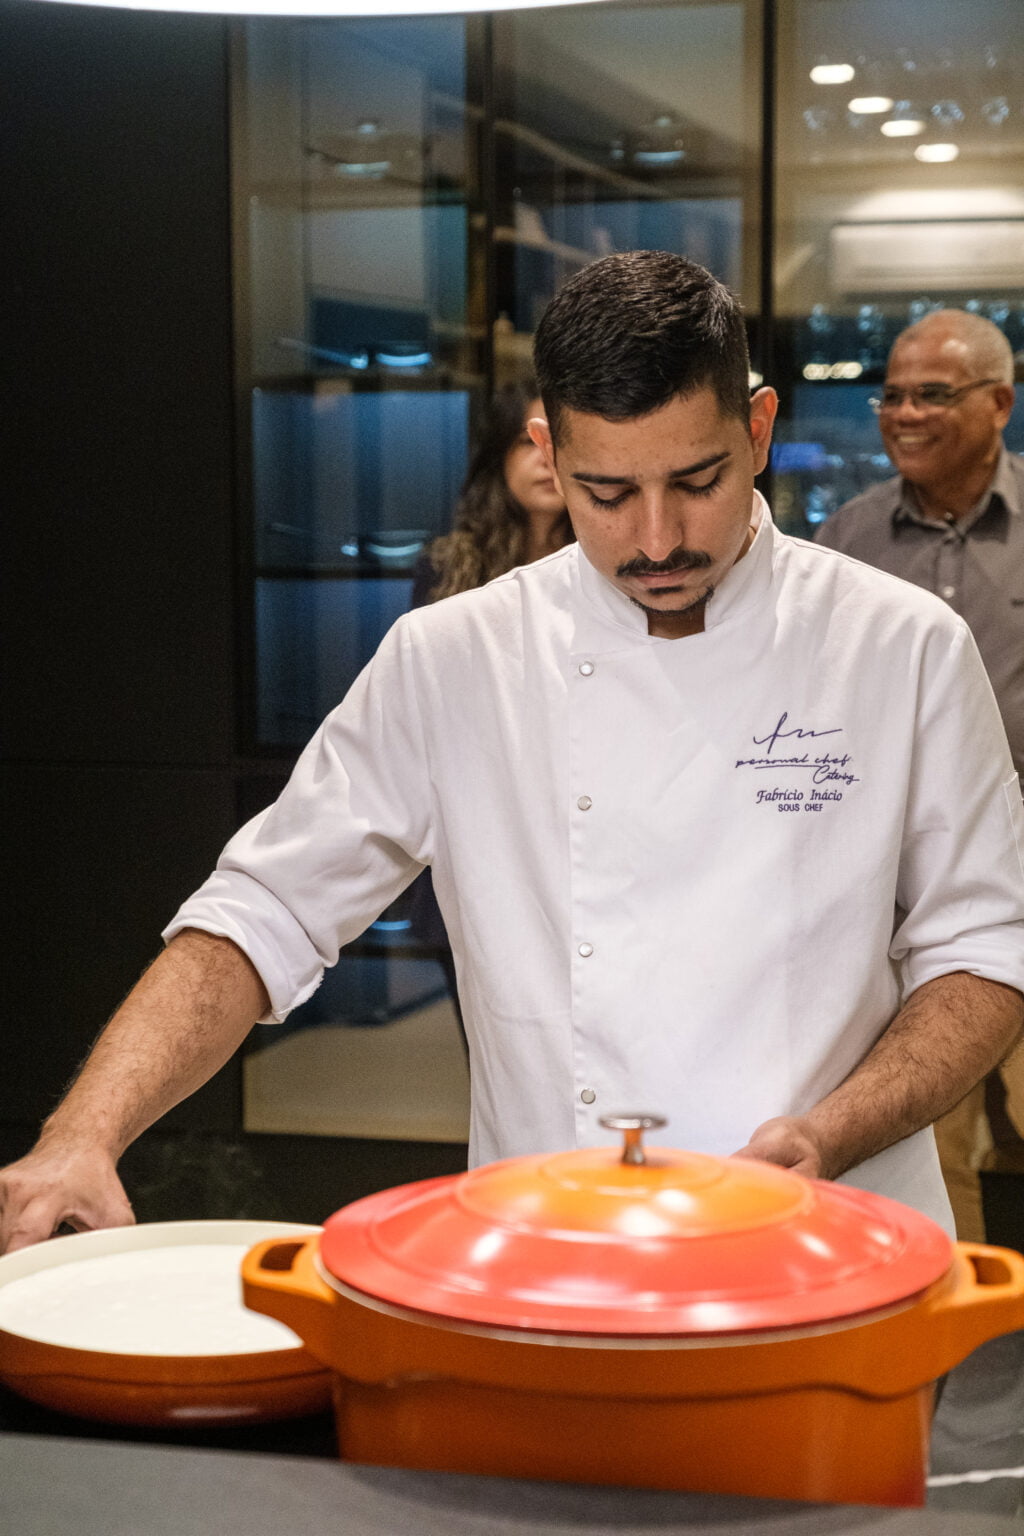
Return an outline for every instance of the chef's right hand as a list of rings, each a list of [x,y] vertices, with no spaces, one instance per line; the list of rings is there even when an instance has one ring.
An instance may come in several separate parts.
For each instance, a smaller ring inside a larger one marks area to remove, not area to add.
[[[95,1147],[81,1148],[41,1140],[25,1157],[0,1170],[0,1253],[11,1252],[50,1238],[63,1223],[78,1231],[134,1224],[134,1214],[109,1153]]]

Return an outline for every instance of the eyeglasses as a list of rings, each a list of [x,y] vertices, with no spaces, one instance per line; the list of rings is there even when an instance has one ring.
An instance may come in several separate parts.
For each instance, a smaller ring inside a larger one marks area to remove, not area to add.
[[[880,397],[873,397],[868,400],[869,406],[876,415],[897,409],[905,398],[909,398],[917,410],[925,411],[941,411],[949,408],[968,392],[984,386],[999,383],[998,379],[984,378],[957,388],[938,383],[927,383],[905,389],[886,387]]]

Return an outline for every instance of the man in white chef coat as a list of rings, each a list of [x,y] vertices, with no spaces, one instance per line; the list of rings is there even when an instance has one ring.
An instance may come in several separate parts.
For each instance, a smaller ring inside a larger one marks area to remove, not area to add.
[[[535,358],[547,416],[530,424],[563,490],[580,543],[475,590],[405,615],[306,749],[280,799],[232,838],[209,881],[183,905],[166,932],[167,947],[119,1010],[32,1153],[0,1175],[0,1242],[16,1247],[48,1235],[62,1219],[82,1228],[131,1220],[115,1164],[130,1140],[224,1063],[256,1019],[281,1019],[316,988],[324,967],[428,864],[454,950],[472,1058],[471,1160],[605,1142],[600,1115],[628,1108],[665,1112],[670,1143],[723,1155],[736,1151],[894,1195],[952,1226],[930,1126],[1013,1046],[1024,1014],[1024,830],[1016,778],[993,695],[965,624],[939,600],[834,552],[779,535],[753,482],[766,463],[777,397],[767,388],[750,395],[744,326],[737,301],[703,269],[667,253],[638,252],[594,262],[555,296],[538,329]]]

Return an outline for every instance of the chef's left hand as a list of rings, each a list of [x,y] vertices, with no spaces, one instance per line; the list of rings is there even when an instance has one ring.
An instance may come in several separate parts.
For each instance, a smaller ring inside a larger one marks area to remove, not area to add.
[[[753,1132],[747,1145],[737,1151],[736,1156],[765,1161],[792,1169],[808,1177],[827,1178],[825,1150],[810,1121],[805,1118],[782,1116],[767,1120]]]

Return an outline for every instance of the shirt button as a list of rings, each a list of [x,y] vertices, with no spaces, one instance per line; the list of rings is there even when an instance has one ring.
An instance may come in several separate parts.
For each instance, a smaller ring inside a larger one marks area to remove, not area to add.
[[[588,1105],[593,1104],[597,1098],[594,1089],[586,1088],[581,1091],[580,1096],[581,1102]]]
[[[952,585],[945,585],[940,590],[940,594],[943,599],[950,600],[956,595],[956,588]]]
[[[591,797],[587,795],[583,795],[578,798],[577,803],[578,808],[582,811],[586,811],[590,809],[593,803]]]
[[[585,677],[591,676],[595,670],[593,662],[588,660],[581,663],[578,668],[579,673]]]
[[[580,956],[585,958],[591,956],[594,951],[594,945],[588,942],[581,942],[578,947],[578,952]]]

